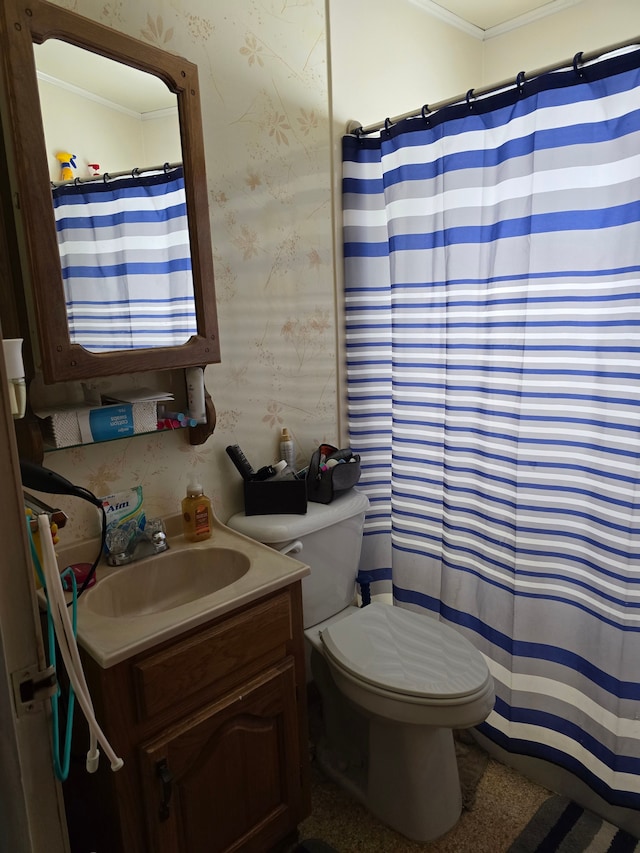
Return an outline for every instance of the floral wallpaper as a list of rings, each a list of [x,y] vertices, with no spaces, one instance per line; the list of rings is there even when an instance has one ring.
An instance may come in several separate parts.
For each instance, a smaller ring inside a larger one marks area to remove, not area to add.
[[[54,0],[59,5],[191,60],[199,68],[222,362],[206,368],[205,381],[217,411],[217,431],[203,446],[190,447],[185,431],[155,434],[48,453],[44,464],[102,496],[142,483],[147,514],[160,516],[178,512],[190,473],[196,472],[222,521],[242,507],[241,480],[224,451],[228,444],[239,443],[255,468],[277,460],[280,429],[286,425],[293,437],[301,466],[321,440],[338,441],[335,306],[330,144],[324,0],[190,0]],[[61,535],[66,542],[98,532],[92,508],[61,498],[59,503],[72,519]]]

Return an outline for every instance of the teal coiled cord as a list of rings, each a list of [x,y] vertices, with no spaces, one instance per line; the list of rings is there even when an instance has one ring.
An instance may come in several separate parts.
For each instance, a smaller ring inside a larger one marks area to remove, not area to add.
[[[56,692],[51,698],[52,720],[52,738],[54,771],[57,779],[64,782],[68,777],[70,765],[72,732],[75,701],[75,693],[73,687],[70,683],[63,754],[62,762],[60,758],[60,737],[59,708],[60,688],[58,684]],[[29,517],[27,517],[27,527],[32,559],[38,578],[47,598],[47,626],[49,653],[49,664],[56,670],[56,654],[54,625],[44,577],[39,557],[33,539]],[[72,595],[72,625],[74,637],[77,633],[77,586],[75,574],[70,566],[60,574],[61,582],[67,576],[71,579]]]

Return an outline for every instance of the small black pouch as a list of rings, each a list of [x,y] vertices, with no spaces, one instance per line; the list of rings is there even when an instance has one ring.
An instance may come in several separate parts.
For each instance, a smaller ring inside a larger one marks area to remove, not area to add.
[[[313,454],[310,462],[306,480],[307,486],[307,497],[309,501],[326,504],[330,503],[336,496],[356,485],[360,478],[361,468],[359,454],[353,454],[349,448],[339,449],[331,445],[322,444]],[[326,465],[331,460],[336,460],[337,464]]]

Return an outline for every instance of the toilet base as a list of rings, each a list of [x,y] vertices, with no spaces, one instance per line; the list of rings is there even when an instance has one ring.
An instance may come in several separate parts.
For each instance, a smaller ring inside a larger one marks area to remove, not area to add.
[[[432,840],[446,833],[457,823],[462,811],[462,798],[452,730],[413,725],[400,725],[373,717],[370,722],[369,766],[367,800],[368,808],[385,823],[412,840],[423,842]]]
[[[406,837],[419,842],[430,841],[444,834],[455,825],[461,815],[462,799],[452,729],[414,725],[402,725],[363,713],[338,690],[324,657],[314,648],[311,656],[312,672],[321,697],[325,736],[317,743],[316,756],[319,765],[326,775],[361,803],[382,822]]]

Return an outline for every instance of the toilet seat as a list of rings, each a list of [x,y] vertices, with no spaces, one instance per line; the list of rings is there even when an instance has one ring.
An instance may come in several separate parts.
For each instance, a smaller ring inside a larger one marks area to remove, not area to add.
[[[480,703],[484,709],[488,700],[493,706],[493,682],[484,658],[476,648],[460,633],[428,616],[385,604],[372,603],[324,629],[321,634],[325,655],[336,673],[361,690],[389,700],[416,706],[453,706]]]

